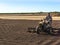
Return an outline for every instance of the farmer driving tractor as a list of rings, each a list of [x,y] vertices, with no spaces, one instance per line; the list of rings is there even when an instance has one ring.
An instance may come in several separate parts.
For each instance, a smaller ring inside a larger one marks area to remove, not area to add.
[[[40,21],[39,25],[37,29],[37,33],[38,35],[41,31],[45,32],[48,32],[50,35],[50,31],[52,26],[52,18],[49,12],[47,17],[46,15],[46,18],[44,20]]]
[[[37,34],[40,34],[40,32],[45,32],[49,34],[56,35],[54,34],[58,34],[59,29],[53,28],[52,25],[52,16],[50,14],[49,12],[48,14],[44,20],[40,20],[38,27],[37,25],[36,28],[28,28],[29,31],[32,31],[29,29],[32,29],[35,33],[35,30]]]
[[[52,17],[49,12],[48,15],[46,18],[46,19],[49,23],[51,26],[52,22]]]

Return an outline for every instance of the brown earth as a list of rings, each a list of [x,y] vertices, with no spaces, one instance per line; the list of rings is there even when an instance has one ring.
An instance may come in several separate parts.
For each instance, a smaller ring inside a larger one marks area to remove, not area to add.
[[[5,20],[7,19],[3,20],[5,19],[2,20],[1,18],[0,23],[0,45],[60,45],[60,36],[55,36],[44,34],[46,35],[42,34],[39,35],[35,33],[31,33],[27,32],[27,28],[30,27],[36,27],[38,24],[39,20]],[[60,21],[56,20],[58,21],[53,21],[53,27],[58,27],[56,28],[60,27]]]

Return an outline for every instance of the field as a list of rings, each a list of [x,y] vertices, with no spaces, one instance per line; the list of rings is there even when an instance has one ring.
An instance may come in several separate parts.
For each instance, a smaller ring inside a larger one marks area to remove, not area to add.
[[[40,20],[45,18],[47,16],[30,16],[32,15],[26,16],[21,16],[23,15],[19,16],[15,15],[17,16],[6,15],[8,16],[1,15],[3,16],[0,16],[0,19],[13,19],[17,20],[15,19],[19,20],[17,19],[22,20],[22,19],[25,20]],[[60,20],[60,16],[56,17],[58,16],[52,16],[53,20]]]
[[[39,20],[26,20],[16,19],[18,20],[14,19],[8,19],[4,18],[6,19],[0,19],[0,45],[60,45],[60,35],[54,36],[45,34],[41,34],[39,35],[35,33],[31,33],[27,32],[27,28],[30,27],[36,27],[38,24]],[[57,28],[60,27],[60,20],[54,20],[52,25],[54,25],[52,26]]]

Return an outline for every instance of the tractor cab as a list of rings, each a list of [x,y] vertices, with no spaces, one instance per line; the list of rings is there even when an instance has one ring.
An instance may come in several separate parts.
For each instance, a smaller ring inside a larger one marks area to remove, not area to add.
[[[59,29],[55,28],[52,27],[52,17],[49,12],[48,15],[42,20],[40,20],[39,25],[33,28],[32,26],[32,28],[28,28],[28,32],[35,32],[33,33],[37,32],[35,33],[40,34],[40,32],[44,32],[50,34],[58,34],[58,32],[60,28]]]

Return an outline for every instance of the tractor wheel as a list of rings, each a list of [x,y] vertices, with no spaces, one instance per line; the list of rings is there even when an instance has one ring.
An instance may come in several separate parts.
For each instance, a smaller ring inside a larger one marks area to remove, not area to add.
[[[38,27],[37,30],[37,34],[40,34],[41,30],[42,29]]]
[[[52,28],[51,27],[47,28],[47,29],[46,33],[51,34],[52,34]]]

